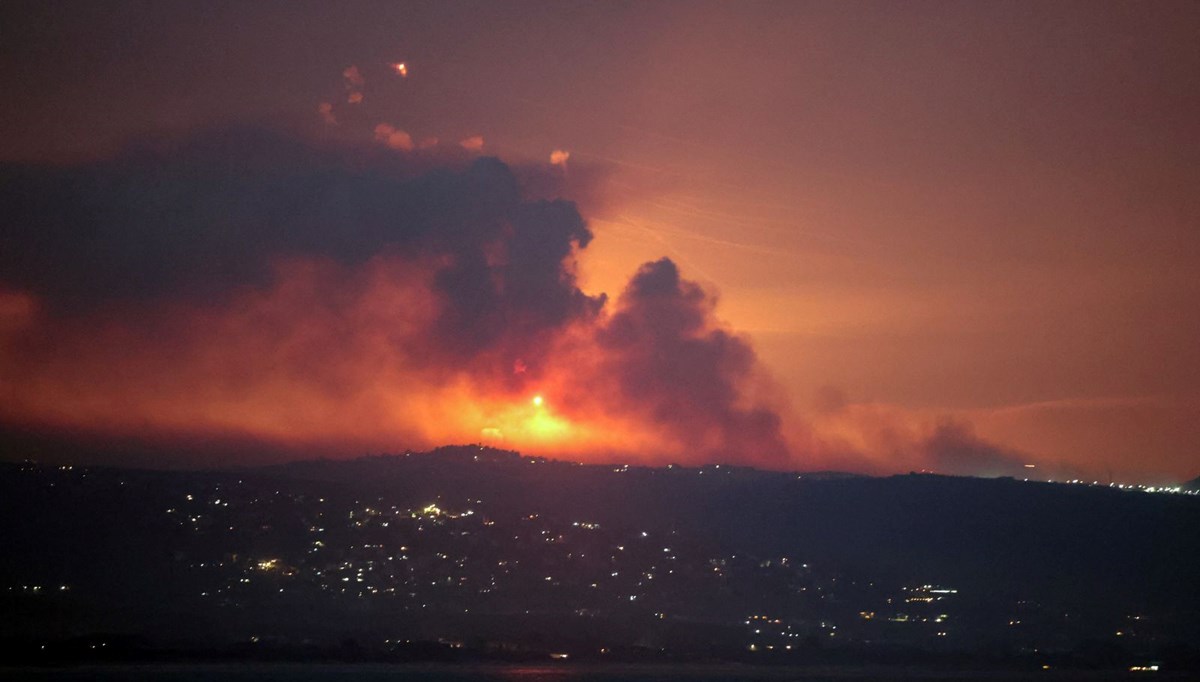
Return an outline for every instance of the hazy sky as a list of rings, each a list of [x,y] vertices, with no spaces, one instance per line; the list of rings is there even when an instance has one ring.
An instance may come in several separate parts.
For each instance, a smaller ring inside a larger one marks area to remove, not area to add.
[[[988,461],[1023,461],[1057,472],[1125,480],[1182,479],[1200,475],[1200,5],[1188,2],[625,3],[293,2],[7,2],[0,11],[0,82],[7,100],[0,118],[0,154],[9,174],[101,164],[131,144],[246,126],[282,131],[319,147],[373,145],[401,157],[435,136],[441,148],[479,137],[471,150],[550,176],[557,191],[576,200],[593,236],[578,256],[578,284],[586,294],[609,293],[609,312],[641,264],[664,257],[720,300],[708,327],[743,333],[762,362],[745,372],[781,419],[789,466],[893,471],[920,465],[956,470],[910,452],[947,439]],[[49,361],[10,380],[10,394],[43,390],[53,374],[61,392],[86,383],[101,401],[95,372],[58,370]],[[9,421],[91,430],[95,423],[29,400]],[[10,277],[4,313],[15,319],[46,292]],[[186,410],[169,420],[137,418],[171,433],[192,431]],[[270,439],[276,434],[243,424],[233,431]],[[571,153],[564,166],[548,163],[554,149]],[[639,309],[634,295],[623,304],[632,319]],[[743,457],[747,461],[783,466],[778,459]],[[619,452],[611,443],[585,450]]]

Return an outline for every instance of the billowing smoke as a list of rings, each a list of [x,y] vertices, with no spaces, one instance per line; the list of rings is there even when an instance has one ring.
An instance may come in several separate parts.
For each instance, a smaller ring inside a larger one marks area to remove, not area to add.
[[[852,402],[836,388],[823,391],[807,423],[784,411],[748,342],[715,319],[716,299],[665,258],[641,266],[615,301],[580,290],[575,264],[594,236],[566,191],[591,206],[603,203],[599,170],[584,164],[567,175],[550,163],[512,166],[455,145],[414,145],[406,134],[387,126],[383,145],[322,147],[257,129],[223,130],[170,144],[144,145],[113,159],[74,167],[0,166],[0,445],[37,442],[38,434],[70,435],[82,441],[182,455],[202,462],[209,442],[232,452],[350,455],[482,440],[523,450],[584,460],[697,463],[728,462],[779,468],[837,467],[876,472],[926,468],[947,473],[1012,473],[1019,456],[976,437],[965,422],[924,419],[887,406]]]
[[[584,296],[575,285],[572,254],[589,243],[592,235],[569,203],[523,200],[514,174],[502,162],[487,158],[429,171],[387,157],[368,162],[317,150],[284,137],[248,131],[202,137],[166,153],[145,153],[102,164],[63,171],[9,170],[0,195],[0,210],[7,225],[0,239],[0,283],[35,294],[56,308],[86,311],[105,303],[151,299],[213,301],[243,287],[267,287],[277,275],[273,265],[286,258],[320,258],[353,269],[380,255],[440,263],[432,285],[442,306],[429,346],[471,356],[511,335],[523,339],[597,311],[601,302]]]
[[[984,475],[993,476],[1018,474],[1022,471],[1024,459],[1017,453],[986,441],[977,436],[970,424],[952,420],[942,420],[931,434],[923,443],[924,452],[933,467],[939,472],[963,475]]]
[[[676,265],[666,258],[641,266],[621,296],[616,311],[597,335],[604,375],[614,379],[613,391],[628,405],[666,427],[697,461],[719,461],[728,453],[736,452],[756,463],[776,466],[787,463],[787,448],[782,437],[780,414],[759,404],[747,404],[745,390],[757,367],[754,352],[746,342],[713,324],[714,299],[695,284],[681,279]]]
[[[639,454],[652,461],[743,461],[787,466],[780,415],[752,392],[759,372],[751,347],[712,320],[713,299],[664,260],[642,266],[611,311],[603,295],[589,297],[577,285],[574,263],[593,235],[572,202],[532,197],[525,183],[545,197],[555,174],[446,150],[326,149],[258,130],[226,130],[167,146],[141,148],[111,160],[70,168],[0,168],[0,291],[6,301],[0,326],[0,375],[12,396],[0,410],[5,424],[156,437],[198,433],[299,446],[328,445],[336,451],[390,450],[489,437],[510,445],[582,458]],[[547,392],[546,401],[529,402],[531,392]]]
[[[805,449],[826,466],[875,473],[889,473],[897,471],[920,471],[955,475],[1014,476],[1023,474],[1027,455],[992,443],[976,434],[971,423],[960,418],[950,417],[940,411],[918,411],[875,402],[855,402],[837,387],[825,386],[816,392],[811,410]]]

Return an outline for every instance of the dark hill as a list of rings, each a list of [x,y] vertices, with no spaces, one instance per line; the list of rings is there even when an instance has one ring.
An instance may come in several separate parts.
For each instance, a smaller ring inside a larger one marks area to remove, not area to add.
[[[653,655],[734,659],[777,649],[794,661],[877,660],[973,651],[968,658],[1058,656],[1120,667],[1169,650],[1195,655],[1186,643],[1200,640],[1200,496],[1113,489],[1109,487],[918,475],[877,478],[836,474],[795,474],[722,466],[653,468],[585,465],[531,458],[476,446],[343,461],[311,461],[227,471],[179,472],[0,464],[0,609],[0,639],[19,652],[100,633],[158,649],[271,645],[292,652],[356,642],[353,656],[418,656],[395,642],[422,642],[418,658],[463,651],[490,657],[569,651],[595,657],[601,649],[625,658]]]

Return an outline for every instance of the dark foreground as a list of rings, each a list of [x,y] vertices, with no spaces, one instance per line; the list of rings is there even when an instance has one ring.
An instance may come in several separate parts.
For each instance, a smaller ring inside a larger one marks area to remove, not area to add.
[[[734,671],[769,669],[769,678],[898,677],[892,670],[1086,671],[1127,674],[1135,666],[1200,673],[1200,496],[1089,485],[915,475],[882,478],[784,473],[728,468],[585,466],[529,458],[476,446],[340,462],[319,461],[231,471],[167,472],[18,464],[0,466],[0,666],[112,666],[148,664],[147,679],[190,679],[235,663],[282,675],[416,675],[414,665],[443,664],[425,679],[506,679],[528,669],[565,679],[648,679],[709,676],[712,669],[674,666],[731,665]],[[46,676],[102,676],[104,668],[62,668]],[[121,667],[110,679],[136,678],[138,667]],[[611,677],[615,665],[649,666]],[[163,668],[179,661],[204,667]],[[959,672],[929,679],[962,679]]]
[[[706,666],[523,666],[501,665],[458,666],[436,665],[321,665],[275,664],[223,665],[88,666],[61,668],[18,668],[0,669],[0,679],[63,681],[69,680],[194,682],[256,680],[277,680],[281,682],[301,682],[321,680],[448,682],[716,682],[787,681],[817,682],[845,680],[901,680],[908,681],[989,680],[999,682],[1034,680],[1049,682],[1144,679],[1146,672],[1047,671],[1029,672],[986,672],[909,669],[890,667],[838,667],[788,668],[732,665]],[[1192,679],[1185,673],[1156,672],[1151,679]]]

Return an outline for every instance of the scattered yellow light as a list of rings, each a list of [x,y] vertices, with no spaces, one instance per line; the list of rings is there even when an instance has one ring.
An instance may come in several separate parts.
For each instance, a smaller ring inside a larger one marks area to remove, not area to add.
[[[544,401],[543,396],[539,395],[535,395],[532,400],[532,404],[539,407],[543,405]]]

